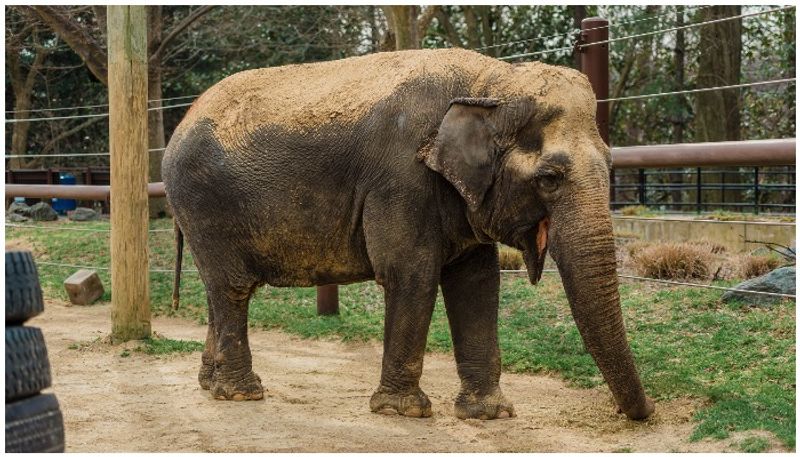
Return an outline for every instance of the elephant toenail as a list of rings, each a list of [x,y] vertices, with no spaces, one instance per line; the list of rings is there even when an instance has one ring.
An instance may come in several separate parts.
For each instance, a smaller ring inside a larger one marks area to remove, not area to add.
[[[506,411],[501,411],[497,416],[498,419],[505,419],[510,417],[510,414]]]
[[[240,393],[236,393],[232,396],[232,400],[237,401],[241,401],[245,400],[245,395]]]

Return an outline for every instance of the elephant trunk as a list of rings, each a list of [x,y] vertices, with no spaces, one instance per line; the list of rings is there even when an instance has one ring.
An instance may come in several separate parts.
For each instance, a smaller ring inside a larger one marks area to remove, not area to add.
[[[583,188],[592,190],[573,194],[568,202],[552,208],[549,235],[552,255],[558,266],[573,315],[585,346],[597,364],[619,407],[629,418],[639,420],[648,417],[654,410],[654,404],[646,396],[637,371],[627,339],[621,311],[613,234],[608,202],[607,184],[595,183]]]

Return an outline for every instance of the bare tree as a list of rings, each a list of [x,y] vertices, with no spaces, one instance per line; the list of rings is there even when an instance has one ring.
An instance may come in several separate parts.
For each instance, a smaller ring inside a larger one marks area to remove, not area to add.
[[[105,7],[91,7],[92,22],[79,19],[79,15],[68,7],[48,6],[25,6],[25,10],[31,18],[39,19],[68,44],[73,51],[78,54],[91,72],[98,80],[107,86],[107,55],[105,43]],[[148,6],[148,99],[152,101],[150,108],[161,108],[162,88],[162,74],[165,52],[176,39],[193,24],[213,9],[213,6],[204,6],[194,9],[181,20],[176,22],[168,31],[163,30],[162,6]],[[150,110],[148,121],[148,145],[151,150],[149,177],[150,181],[159,181],[161,177],[161,150],[165,145],[165,140],[162,109]],[[151,199],[150,204],[150,217],[160,217],[166,214],[166,202],[162,199]],[[81,13],[86,14],[85,9],[81,9]]]
[[[34,85],[50,50],[41,43],[38,24],[29,23],[16,30],[12,27],[6,26],[6,66],[14,97],[14,105],[15,117],[26,118],[30,117],[31,101]],[[13,155],[22,155],[27,152],[28,134],[30,126],[30,122],[18,122],[13,124],[12,131],[11,151]],[[10,160],[10,168],[20,168],[22,164],[22,158],[14,158]],[[31,60],[26,64],[23,60]],[[29,55],[33,55],[32,61]],[[24,59],[23,55],[28,58]]]

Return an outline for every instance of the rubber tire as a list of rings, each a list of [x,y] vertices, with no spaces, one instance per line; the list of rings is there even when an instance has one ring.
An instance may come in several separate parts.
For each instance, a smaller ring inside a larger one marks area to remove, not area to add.
[[[56,397],[52,394],[43,394],[15,402],[6,405],[5,440],[5,452],[64,452],[64,436],[63,417]]]
[[[43,335],[39,328],[31,327],[22,327],[12,326],[5,329],[5,398],[7,402],[34,395],[51,386],[51,374],[47,351]]]
[[[6,325],[18,325],[43,312],[44,303],[36,266],[31,251],[7,251],[5,258],[5,289],[6,311]]]

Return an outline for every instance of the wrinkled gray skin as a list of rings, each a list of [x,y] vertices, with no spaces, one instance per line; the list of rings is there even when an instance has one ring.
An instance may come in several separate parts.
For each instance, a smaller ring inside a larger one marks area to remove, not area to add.
[[[259,286],[306,286],[374,280],[384,288],[386,309],[384,351],[380,384],[369,402],[373,411],[425,417],[431,415],[431,403],[419,386],[427,333],[437,291],[441,287],[452,334],[461,389],[454,404],[457,417],[490,419],[514,416],[514,408],[499,389],[500,361],[497,333],[499,273],[496,241],[522,249],[532,283],[538,281],[548,245],[558,266],[575,320],[620,409],[631,419],[646,419],[655,409],[643,390],[626,338],[620,308],[608,198],[610,154],[594,126],[595,98],[585,78],[575,71],[538,64],[512,65],[462,50],[386,53],[336,62],[241,73],[210,89],[191,109],[169,143],[162,165],[168,200],[192,251],[206,287],[209,309],[209,329],[199,380],[218,399],[260,399],[264,392],[258,376],[253,372],[247,338],[247,311],[249,298]],[[308,108],[264,87],[286,78],[314,95],[327,75],[336,75],[348,107],[327,113],[328,106]],[[290,110],[308,109],[310,118]]]

